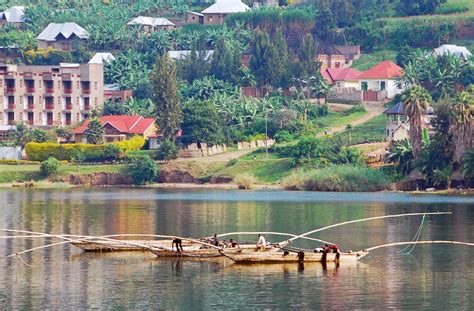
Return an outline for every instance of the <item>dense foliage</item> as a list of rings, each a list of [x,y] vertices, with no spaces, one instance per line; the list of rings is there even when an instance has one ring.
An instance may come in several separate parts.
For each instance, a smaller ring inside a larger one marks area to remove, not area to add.
[[[126,174],[131,177],[134,184],[138,185],[142,185],[148,182],[155,182],[158,172],[158,167],[155,161],[148,156],[142,156],[144,157],[139,157],[132,159],[131,163],[129,163],[125,169]]]
[[[49,157],[48,159],[42,162],[41,161],[40,170],[41,175],[45,176],[46,177],[50,177],[56,174],[58,170],[59,166],[59,162],[56,158],[52,157]]]

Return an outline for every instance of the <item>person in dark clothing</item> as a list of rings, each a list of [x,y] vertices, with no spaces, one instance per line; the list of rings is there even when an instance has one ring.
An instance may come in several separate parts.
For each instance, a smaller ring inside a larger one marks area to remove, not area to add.
[[[232,239],[231,238],[228,244],[227,244],[229,248],[240,248],[239,244],[235,241]]]
[[[340,256],[340,251],[337,245],[335,244],[331,244],[333,245],[329,246],[330,251],[333,251],[331,252],[336,253],[336,258],[334,259],[339,260]]]
[[[212,241],[211,245],[212,244],[216,246],[219,246],[219,242],[217,236],[217,234],[214,234],[211,240]]]
[[[172,242],[172,252],[173,250],[174,245],[176,245],[176,251],[179,252],[183,252],[182,241],[182,240],[178,238],[174,238]]]
[[[299,251],[297,254],[298,261],[300,264],[304,263],[304,261],[305,253],[303,251]]]

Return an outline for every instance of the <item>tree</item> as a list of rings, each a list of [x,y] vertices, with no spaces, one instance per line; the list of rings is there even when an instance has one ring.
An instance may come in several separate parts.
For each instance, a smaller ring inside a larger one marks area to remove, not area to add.
[[[82,163],[86,162],[84,161],[86,160],[84,151],[81,149],[76,149],[71,158],[71,161],[76,164],[77,172],[79,172],[79,167]]]
[[[100,118],[95,117],[91,118],[89,123],[86,128],[85,133],[87,138],[87,142],[91,144],[101,144],[103,143],[104,135],[104,129],[99,119]]]
[[[121,102],[112,100],[108,100],[104,102],[104,104],[102,112],[103,115],[122,115],[127,114],[127,107]]]
[[[188,101],[183,109],[184,117],[182,128],[184,135],[180,140],[186,145],[193,143],[206,143],[212,145],[222,143],[224,140],[222,122],[222,120],[219,116],[216,107],[210,101]]]
[[[274,75],[273,67],[272,66],[276,63],[275,58],[277,58],[277,53],[274,46],[270,42],[269,34],[264,31],[256,30],[254,34],[253,40],[251,44],[251,52],[250,67],[256,78],[258,86],[268,86],[273,79]]]
[[[232,48],[229,43],[228,44],[224,38],[221,38],[217,41],[212,58],[211,67],[210,73],[220,80],[226,81],[233,84],[238,84],[241,79],[240,73],[240,69],[242,65],[240,57],[240,52],[236,48]]]
[[[385,161],[389,163],[395,163],[397,166],[397,170],[403,174],[407,175],[411,172],[414,158],[413,157],[412,147],[409,140],[405,139],[400,141],[392,141],[389,147],[388,152],[386,156]]]
[[[177,62],[178,66],[178,72],[180,77],[190,83],[197,79],[200,79],[208,75],[210,67],[208,56],[209,56],[205,46],[205,41],[199,37],[193,44],[189,55],[187,55],[184,59]]]
[[[138,157],[133,159],[131,163],[127,165],[126,170],[126,174],[132,178],[134,184],[138,185],[142,185],[146,183],[155,181],[158,173],[158,167],[156,163],[148,156]]]
[[[464,177],[465,178],[469,180],[474,181],[474,148],[470,148],[472,149],[467,150],[465,154],[464,155],[462,165],[462,173]]]
[[[307,80],[311,77],[317,75],[319,71],[319,64],[315,60],[316,52],[316,45],[314,41],[313,36],[309,33],[303,37],[302,45],[298,54],[297,72],[296,77],[300,79]]]
[[[171,62],[166,52],[164,55],[158,58],[151,73],[150,77],[153,93],[152,99],[155,105],[155,114],[159,128],[165,139],[174,139],[175,136],[181,125],[183,117],[178,94],[177,70],[175,64]]]
[[[445,184],[448,190],[451,188],[451,178],[453,174],[453,169],[452,165],[448,165],[448,166],[442,169],[438,169],[434,170],[433,175],[433,177],[435,185],[438,185]]]
[[[287,43],[283,35],[282,27],[278,27],[276,32],[272,41],[276,52],[276,56],[273,60],[272,69],[273,67],[273,78],[272,85],[281,87],[288,86],[290,80],[288,64],[289,60]]]
[[[404,101],[405,112],[406,112],[409,120],[410,128],[409,134],[411,143],[413,148],[413,153],[415,160],[418,154],[421,150],[422,146],[422,117],[428,108],[431,101],[431,97],[427,91],[422,87],[418,85],[414,85],[409,89],[407,90],[403,97]]]
[[[167,161],[171,159],[175,159],[178,157],[179,153],[179,149],[176,145],[174,141],[168,140],[164,140],[160,145],[157,151],[157,159],[159,160],[163,160]]]
[[[473,137],[474,133],[471,125],[474,118],[474,94],[471,94],[467,91],[458,93],[455,99],[455,103],[452,106],[450,118],[450,123],[454,141],[454,161],[456,164],[460,164],[467,149],[474,147],[474,139]]]
[[[40,167],[40,173],[44,176],[49,177],[54,175],[57,173],[59,165],[59,161],[55,158],[54,157],[50,157],[46,160],[41,162]]]

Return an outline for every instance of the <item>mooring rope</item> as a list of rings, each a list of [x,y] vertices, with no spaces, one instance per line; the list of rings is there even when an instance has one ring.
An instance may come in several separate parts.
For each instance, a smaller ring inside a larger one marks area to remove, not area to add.
[[[423,215],[422,219],[418,228],[412,240],[410,241],[414,242],[416,242],[419,240],[422,231],[425,218],[426,215]],[[404,249],[400,250],[399,253],[403,253],[406,255],[410,255],[416,246],[416,244],[410,244],[412,245],[407,245]]]

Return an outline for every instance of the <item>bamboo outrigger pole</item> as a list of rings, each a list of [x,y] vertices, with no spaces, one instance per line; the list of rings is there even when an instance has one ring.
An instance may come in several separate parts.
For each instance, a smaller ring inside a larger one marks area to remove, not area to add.
[[[421,244],[452,244],[470,246],[474,246],[474,243],[465,242],[457,241],[437,240],[434,240],[432,241],[421,241],[401,242],[397,242],[380,245],[364,249],[363,251],[368,252],[381,248],[396,246],[404,245]]]
[[[340,226],[353,223],[362,222],[379,219],[393,218],[409,216],[432,215],[437,215],[452,214],[452,212],[434,212],[428,213],[424,212],[426,213],[412,213],[398,214],[373,217],[361,219],[349,221],[344,222],[335,224],[321,228],[313,230],[291,238],[288,241],[290,242],[295,240],[317,232]]]
[[[288,233],[274,232],[262,232],[258,231],[260,232],[233,232],[221,234],[217,235],[217,237],[221,237],[233,235],[254,235],[258,234],[273,235],[288,236],[293,237],[297,237],[297,235]],[[305,237],[300,237],[303,239],[315,241],[327,244],[334,244],[331,242],[315,238],[308,237],[304,236]]]

